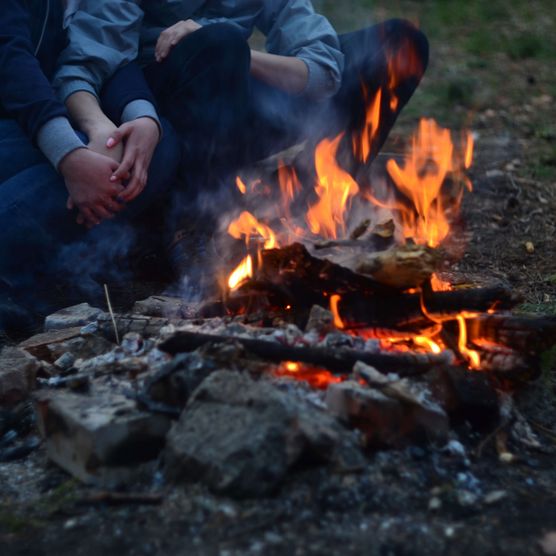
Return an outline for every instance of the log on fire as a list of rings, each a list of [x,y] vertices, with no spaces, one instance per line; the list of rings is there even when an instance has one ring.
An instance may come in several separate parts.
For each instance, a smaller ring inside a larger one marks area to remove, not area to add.
[[[382,373],[395,372],[400,376],[411,376],[425,373],[434,368],[447,366],[453,363],[453,354],[448,351],[439,354],[419,353],[372,353],[350,349],[333,349],[314,347],[305,347],[289,346],[276,342],[264,340],[239,337],[208,334],[185,331],[179,331],[157,347],[161,350],[173,355],[184,352],[190,352],[208,343],[223,343],[236,342],[242,345],[246,351],[267,361],[276,363],[287,362],[297,362],[324,368],[334,373],[341,374],[349,374],[356,362],[360,361],[374,367]]]

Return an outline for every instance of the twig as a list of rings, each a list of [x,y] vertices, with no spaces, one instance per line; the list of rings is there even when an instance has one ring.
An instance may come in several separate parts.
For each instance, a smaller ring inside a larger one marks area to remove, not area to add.
[[[116,342],[118,345],[120,344],[118,331],[116,322],[114,314],[111,303],[107,284],[104,284],[104,288],[107,305],[112,321],[114,329]]]

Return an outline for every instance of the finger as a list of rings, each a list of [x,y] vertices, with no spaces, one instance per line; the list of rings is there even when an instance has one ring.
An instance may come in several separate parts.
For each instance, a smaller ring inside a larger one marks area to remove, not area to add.
[[[135,149],[129,149],[124,153],[124,157],[119,165],[110,178],[110,182],[116,182],[122,180],[129,179],[131,169],[136,162],[136,157],[137,155]]]
[[[69,197],[68,195],[67,203],[66,201],[66,206],[68,210],[73,210],[75,207],[75,205],[73,200],[70,195]]]
[[[157,51],[157,61],[161,61],[165,59],[168,55],[172,47],[172,44],[175,39],[175,33],[173,30],[172,32],[160,37],[158,46]]]
[[[124,191],[119,198],[126,202],[129,202],[136,198],[142,191],[146,184],[146,172],[143,167],[136,167],[134,171],[134,175]]]
[[[80,207],[80,215],[78,216],[77,222],[85,225],[89,229],[99,224],[101,222],[94,213],[89,207]]]
[[[104,206],[108,211],[114,215],[115,215],[120,212],[125,208],[125,204],[123,202],[119,202],[111,198],[104,200]]]
[[[80,212],[77,216],[76,220],[77,224],[81,225],[85,223],[85,220],[82,214]]]
[[[125,137],[129,135],[130,131],[130,127],[124,124],[117,129],[113,131],[106,141],[106,147],[110,149],[121,143]]]
[[[114,214],[108,210],[106,209],[104,205],[99,203],[99,204],[94,205],[93,210],[95,214],[100,221],[114,218]]]

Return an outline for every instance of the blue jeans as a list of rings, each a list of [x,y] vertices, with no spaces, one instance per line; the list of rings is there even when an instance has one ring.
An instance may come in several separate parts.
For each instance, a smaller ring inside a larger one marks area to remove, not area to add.
[[[68,211],[66,205],[68,194],[63,179],[29,140],[15,121],[3,119],[0,123],[0,277],[15,289],[31,295],[39,280],[42,286],[49,280],[56,280],[61,276],[65,281],[82,289],[97,287],[91,277],[105,267],[110,268],[115,262],[124,260],[131,247],[140,218],[153,203],[167,194],[173,185],[180,157],[180,148],[176,134],[167,122],[163,121],[164,135],[155,152],[150,167],[148,184],[140,196],[132,202],[112,221],[104,222],[90,231],[75,223],[76,214]]]

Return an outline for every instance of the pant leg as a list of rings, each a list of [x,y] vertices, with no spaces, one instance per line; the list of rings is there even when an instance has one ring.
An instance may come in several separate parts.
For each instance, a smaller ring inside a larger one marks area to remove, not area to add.
[[[162,63],[153,63],[145,68],[145,76],[157,99],[161,113],[170,120],[180,135],[186,147],[184,163],[190,167],[195,166],[204,169],[218,156],[218,163],[223,165],[233,154],[236,140],[234,135],[245,125],[247,113],[248,79],[250,64],[250,51],[246,40],[236,26],[225,23],[208,25],[192,33],[179,43]]]
[[[364,128],[366,112],[370,100],[381,90],[380,120],[379,133],[372,147],[368,163],[372,161],[384,143],[399,114],[411,97],[418,85],[427,67],[429,50],[428,42],[424,34],[408,21],[397,19],[393,19],[359,31],[340,35],[341,49],[346,57],[341,88],[332,100],[332,110],[334,117],[329,133],[338,133],[344,130],[351,145],[351,137],[359,135]]]
[[[39,149],[34,146],[16,121],[12,119],[0,119],[0,183],[4,182],[17,174],[23,170],[37,164],[45,163],[46,159]]]

